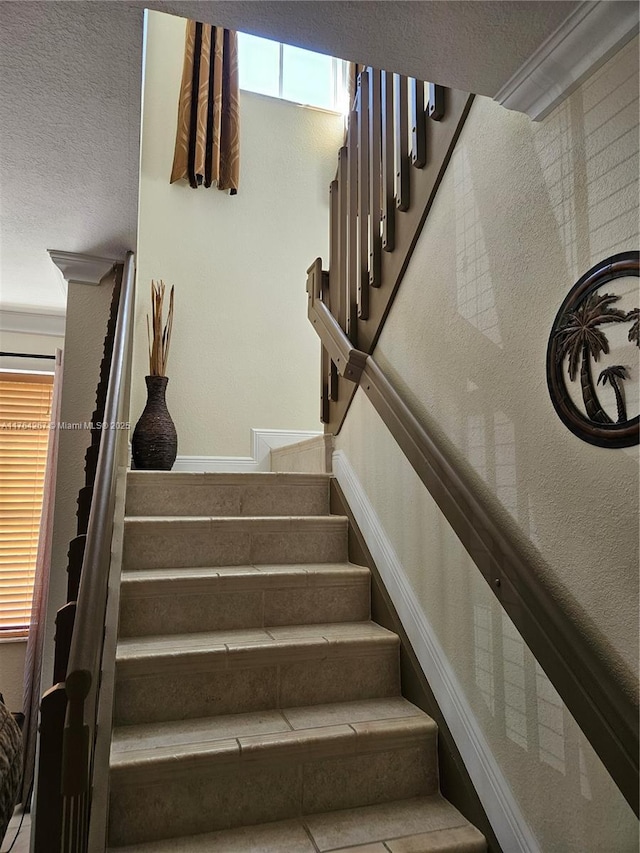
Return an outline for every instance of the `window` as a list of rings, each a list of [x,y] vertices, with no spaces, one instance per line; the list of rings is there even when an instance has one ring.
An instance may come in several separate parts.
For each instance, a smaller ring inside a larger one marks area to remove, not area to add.
[[[0,638],[23,636],[28,630],[36,562],[50,421],[53,376],[48,374],[0,372]]]
[[[347,63],[332,57],[239,32],[238,37],[239,65],[239,82],[242,89],[336,112],[344,112],[348,106],[347,83]]]

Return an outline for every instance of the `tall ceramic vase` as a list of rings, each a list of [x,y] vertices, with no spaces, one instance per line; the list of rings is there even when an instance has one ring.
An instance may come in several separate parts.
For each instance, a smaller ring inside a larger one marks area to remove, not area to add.
[[[164,376],[145,376],[147,388],[147,404],[134,430],[132,441],[133,465],[137,469],[168,471],[173,467],[177,453],[177,435],[175,427],[166,405],[165,395],[168,378]]]

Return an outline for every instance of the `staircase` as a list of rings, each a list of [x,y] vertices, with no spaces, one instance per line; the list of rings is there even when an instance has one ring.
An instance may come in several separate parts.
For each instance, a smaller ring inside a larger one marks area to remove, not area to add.
[[[347,519],[329,515],[329,476],[300,474],[199,474],[131,472],[128,481],[110,776],[109,849],[121,853],[308,853],[348,851],[363,853],[473,853],[487,850],[484,837],[438,794],[436,723],[401,696],[398,636],[370,621],[370,570],[347,562]]]

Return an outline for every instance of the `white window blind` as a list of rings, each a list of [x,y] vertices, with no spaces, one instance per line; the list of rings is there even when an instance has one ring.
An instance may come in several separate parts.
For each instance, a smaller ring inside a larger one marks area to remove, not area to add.
[[[0,638],[19,636],[27,632],[30,619],[32,594],[36,562],[50,421],[53,377],[49,375],[10,373],[1,372],[0,377]]]

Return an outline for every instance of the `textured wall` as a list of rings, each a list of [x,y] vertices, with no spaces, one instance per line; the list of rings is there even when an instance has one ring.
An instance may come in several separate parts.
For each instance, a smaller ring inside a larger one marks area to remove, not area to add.
[[[145,403],[144,375],[148,372],[145,316],[149,308],[149,281],[154,278],[176,285],[176,309],[168,371],[168,406],[177,426],[180,455],[249,456],[251,428],[315,430],[320,428],[317,386],[320,346],[306,318],[305,270],[317,255],[326,255],[328,242],[328,186],[335,173],[342,132],[342,117],[249,93],[241,93],[241,185],[237,196],[201,188],[195,191],[184,182],[168,185],[172,161],[184,38],[184,20],[152,12],[149,19],[144,107],[135,350],[132,385],[132,419],[135,423]]]
[[[529,550],[537,569],[583,624],[630,692],[635,693],[638,668],[638,451],[594,448],[573,436],[556,417],[546,389],[545,360],[548,335],[558,307],[574,281],[595,262],[615,252],[638,248],[638,39],[634,40],[539,125],[481,98],[475,102],[374,355],[443,447],[481,494],[501,524]],[[625,810],[568,716],[492,599],[488,589],[398,452],[365,399],[356,402],[336,443],[345,451],[367,491],[413,587],[544,850],[635,850],[636,840],[621,816],[622,836],[615,836],[614,823]],[[630,396],[638,380],[638,362],[627,348],[624,355],[631,368]],[[608,804],[604,813],[596,803],[601,795]]]
[[[0,300],[3,306],[25,306],[31,310],[64,310],[65,301],[58,274],[45,251],[50,248],[118,258],[134,246],[136,237],[143,9],[127,3],[95,2],[22,2],[0,3],[0,146],[0,198],[2,205],[2,255],[0,261]]]
[[[546,345],[554,316],[570,287],[591,265],[614,252],[638,248],[638,42],[636,38],[540,125],[480,98],[475,104],[377,349],[376,358],[400,382],[415,407],[455,459],[473,475],[477,485],[513,531],[536,548],[560,589],[566,588],[568,603],[583,607],[630,668],[637,672],[638,494],[637,451],[598,449],[575,438],[555,416],[545,382]],[[637,357],[627,347],[623,356],[632,362],[628,394],[633,395],[638,379]]]
[[[541,853],[637,853],[638,831],[635,816],[488,586],[364,394],[359,390],[335,446],[345,453],[381,523],[389,547],[393,549],[417,601],[418,607],[445,655],[445,661],[463,690],[462,700],[470,706],[481,739],[485,741],[537,842]],[[447,718],[451,696],[436,694],[436,698]],[[469,770],[473,774],[477,759],[474,755]],[[477,789],[481,800],[487,793],[481,786]]]
[[[0,691],[9,710],[14,711],[22,711],[23,703],[24,662],[26,649],[26,640],[13,640],[0,642]]]
[[[63,348],[64,337],[58,336],[30,334],[16,332],[0,331],[0,348],[6,352],[54,355],[57,348]],[[29,370],[53,372],[54,366],[54,360],[36,359],[29,359],[3,356],[0,360],[0,368],[6,370]]]

